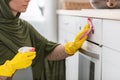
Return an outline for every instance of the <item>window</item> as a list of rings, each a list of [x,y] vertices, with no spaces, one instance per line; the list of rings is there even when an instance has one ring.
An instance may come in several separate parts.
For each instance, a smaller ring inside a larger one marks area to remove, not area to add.
[[[21,16],[20,17],[25,20],[26,20],[33,25],[34,28],[43,35],[45,34],[44,31],[45,33],[45,28],[44,30],[45,26],[45,17],[43,16],[44,12],[43,13],[44,5],[44,0],[30,0],[30,2],[26,12],[21,14]]]
[[[42,17],[43,17],[44,13],[44,0],[31,0],[28,7],[26,12],[21,14],[21,16],[26,16],[24,17],[29,16],[29,17],[31,16],[34,17],[32,16],[37,17],[35,16],[39,17],[37,16]]]

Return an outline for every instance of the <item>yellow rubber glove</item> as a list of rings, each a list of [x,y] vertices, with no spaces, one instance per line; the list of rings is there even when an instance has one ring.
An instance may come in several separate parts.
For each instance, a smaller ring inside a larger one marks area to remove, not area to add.
[[[12,75],[12,74],[17,70],[13,68],[12,65],[9,64],[10,61],[7,60],[3,65],[0,65],[0,76],[4,76],[11,77]]]
[[[24,54],[19,52],[20,53],[15,54],[17,55],[10,61],[8,60],[4,63],[6,64],[0,65],[0,76],[6,76],[11,77],[17,69],[21,69],[29,67],[32,63],[32,60],[35,58],[36,54],[35,52],[25,52]]]
[[[68,42],[64,45],[65,51],[68,55],[72,55],[80,48],[81,48],[82,45],[87,38],[89,36],[86,36],[81,39],[79,38],[89,30],[90,26],[89,24],[86,24],[82,30],[82,31],[77,34],[76,37],[73,42]]]

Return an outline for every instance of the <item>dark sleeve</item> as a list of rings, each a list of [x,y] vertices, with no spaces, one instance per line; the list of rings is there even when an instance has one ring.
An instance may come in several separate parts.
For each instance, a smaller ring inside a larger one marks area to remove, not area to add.
[[[30,27],[31,41],[33,45],[34,45],[36,49],[38,49],[42,50],[40,52],[46,55],[52,52],[57,45],[60,45],[58,43],[54,42],[48,40],[43,36],[34,28],[32,27],[34,26],[30,26]],[[36,50],[38,51],[40,50]],[[37,47],[38,46],[40,47]]]
[[[47,41],[45,48],[45,53],[51,53],[53,51],[55,47],[59,45],[59,44],[51,41]]]

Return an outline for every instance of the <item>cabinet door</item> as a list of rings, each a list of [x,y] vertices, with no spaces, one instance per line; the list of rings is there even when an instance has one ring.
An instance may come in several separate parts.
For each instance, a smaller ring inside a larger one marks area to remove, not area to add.
[[[78,80],[78,70],[79,72],[78,68],[79,64],[78,66],[79,61],[78,57],[79,58],[78,54],[76,54],[70,57],[66,58],[66,80]],[[74,34],[68,32],[68,33],[65,34],[67,35],[65,39],[64,38],[64,43],[68,42],[73,41],[73,40],[75,36]]]
[[[91,19],[93,26],[93,31],[88,38],[88,40],[95,42],[99,44],[102,44],[102,19],[98,19],[92,18]],[[77,32],[81,30],[79,29],[82,29],[87,23],[87,18],[83,17],[78,17],[78,19],[76,23],[77,31]]]
[[[104,47],[103,46],[102,60],[103,58],[102,63],[102,80],[120,80],[120,52],[114,51],[111,49]]]
[[[105,45],[106,46],[120,51],[120,21],[117,21],[113,20],[115,21],[111,20],[103,20],[103,45]]]
[[[60,29],[64,30],[63,29],[67,31],[68,32],[75,34],[77,34],[75,33],[81,30],[81,28],[79,28],[78,30],[79,25],[81,27],[81,24],[85,21],[83,20],[82,19],[82,18],[75,16],[61,15],[60,15],[58,16],[59,20],[58,25],[59,23],[59,29],[62,30]]]
[[[103,43],[102,42],[102,19],[92,19],[93,28],[93,32],[91,34],[88,39],[91,41],[95,42],[99,44]]]
[[[59,36],[59,42],[63,44],[63,45],[67,42],[73,41],[75,37],[76,29],[75,23],[76,24],[75,22],[77,21],[77,17],[71,16],[60,16],[58,17],[59,19],[59,23],[58,21],[59,25],[58,31],[59,33],[58,32]],[[78,54],[76,54],[70,57],[66,58],[66,80],[78,80]]]

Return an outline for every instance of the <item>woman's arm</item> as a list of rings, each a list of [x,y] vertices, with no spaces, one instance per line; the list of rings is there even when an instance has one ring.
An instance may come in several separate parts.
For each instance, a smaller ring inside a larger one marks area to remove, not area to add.
[[[88,23],[87,23],[82,30],[83,31],[78,32],[74,40],[75,41],[69,42],[67,42],[64,46],[62,45],[58,45],[49,55],[48,53],[47,59],[50,60],[60,60],[64,59],[69,56],[72,55],[74,55],[77,51],[80,47],[81,49],[81,47],[87,38],[89,33],[92,31],[92,28],[90,28],[90,24]]]
[[[46,60],[60,60],[64,59],[69,56],[71,55],[66,54],[64,48],[64,46],[63,45],[59,45],[49,54],[48,55],[46,58],[48,59]]]
[[[12,80],[12,78],[10,77],[0,76],[0,80]]]

